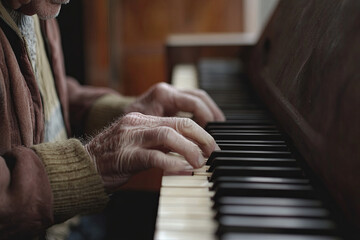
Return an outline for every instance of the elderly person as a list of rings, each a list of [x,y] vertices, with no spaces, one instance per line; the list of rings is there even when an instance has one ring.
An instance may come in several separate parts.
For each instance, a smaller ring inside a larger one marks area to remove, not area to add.
[[[203,126],[209,121],[225,119],[223,114],[205,93],[198,91],[179,91],[166,84],[158,84],[135,100],[121,96],[111,90],[80,86],[72,79],[65,75],[59,31],[54,17],[59,13],[61,5],[69,1],[60,0],[0,0],[0,70],[0,239],[33,237],[40,234],[51,225],[65,220],[77,214],[88,213],[101,210],[107,202],[107,194],[116,191],[133,173],[153,167],[176,171],[187,170],[200,167],[204,164],[204,160],[217,146],[212,137],[190,119],[168,117],[180,111],[192,112],[196,121]],[[76,139],[71,138],[74,128],[86,134],[100,132],[85,144]],[[177,152],[187,160],[166,153],[170,151]],[[111,125],[103,131],[98,131],[113,121]]]

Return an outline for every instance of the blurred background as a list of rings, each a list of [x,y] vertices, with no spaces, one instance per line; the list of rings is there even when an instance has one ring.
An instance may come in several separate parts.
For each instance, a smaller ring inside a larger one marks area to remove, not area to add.
[[[138,95],[155,83],[169,80],[167,76],[167,52],[166,47],[167,43],[172,36],[193,35],[194,37],[211,34],[220,34],[223,38],[241,33],[251,33],[256,35],[260,32],[274,8],[278,0],[150,0],[106,0],[102,1],[90,0],[75,0],[64,6],[58,18],[61,30],[67,73],[77,78],[80,83],[98,86],[105,86],[113,88],[126,95]],[[221,46],[221,37],[219,42]]]

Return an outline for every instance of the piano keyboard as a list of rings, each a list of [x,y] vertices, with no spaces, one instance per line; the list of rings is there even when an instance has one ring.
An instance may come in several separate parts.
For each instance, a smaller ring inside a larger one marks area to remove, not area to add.
[[[289,149],[286,139],[274,122],[253,97],[249,91],[239,93],[233,90],[229,92],[221,87],[225,80],[232,85],[244,88],[244,82],[239,81],[239,72],[234,70],[234,67],[226,65],[217,70],[228,75],[220,83],[218,80],[220,75],[213,71],[212,62],[200,69],[200,74],[206,75],[211,80],[201,81],[202,88],[206,89],[224,111],[228,120],[224,122],[209,123],[206,129],[214,138],[220,147],[221,151],[214,151],[203,168],[195,170],[191,175],[175,176],[163,176],[154,240],[186,239],[209,240],[215,239],[228,240],[242,239],[263,240],[283,240],[328,240],[341,239],[338,227],[334,220],[330,210],[318,194],[311,181],[303,170],[302,166]]]

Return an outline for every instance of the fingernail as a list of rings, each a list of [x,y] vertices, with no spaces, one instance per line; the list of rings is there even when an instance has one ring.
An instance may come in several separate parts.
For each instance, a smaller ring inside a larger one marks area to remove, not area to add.
[[[199,165],[200,167],[204,165],[205,161],[204,157],[200,156],[198,160]]]
[[[220,150],[221,150],[219,146],[216,144],[215,146],[215,150],[219,151]]]

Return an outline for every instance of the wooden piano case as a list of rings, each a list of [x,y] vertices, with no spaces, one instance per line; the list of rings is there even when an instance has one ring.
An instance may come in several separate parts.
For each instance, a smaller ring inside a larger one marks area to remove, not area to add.
[[[349,237],[360,236],[360,75],[360,1],[315,0],[309,1],[287,0],[280,2],[256,46],[227,46],[224,51],[219,50],[220,46],[186,46],[185,48],[170,46],[168,50],[168,64],[170,68],[169,77],[171,73],[171,68],[179,62],[194,63],[202,57],[209,57],[213,52],[217,58],[223,54],[230,57],[229,52],[234,53],[246,61],[248,75],[255,90],[272,113],[281,127],[287,134],[299,154],[311,169],[315,178],[325,185],[330,198],[334,199],[336,203],[335,209],[339,211],[340,220]]]
[[[254,50],[250,62],[249,74],[254,87],[292,140],[298,150],[314,172],[324,183],[350,223],[358,230],[360,229],[360,67],[360,2],[355,0],[351,1],[324,0],[308,1],[287,0],[280,3]]]

